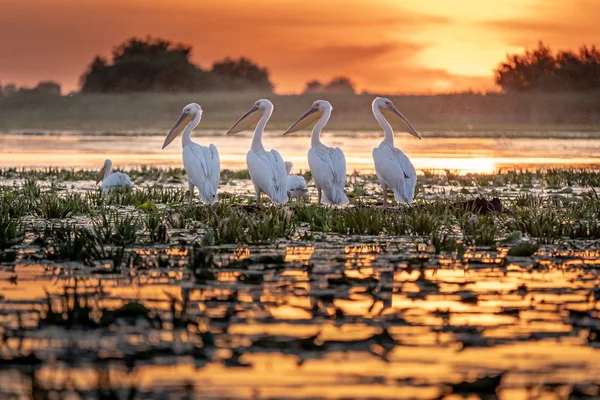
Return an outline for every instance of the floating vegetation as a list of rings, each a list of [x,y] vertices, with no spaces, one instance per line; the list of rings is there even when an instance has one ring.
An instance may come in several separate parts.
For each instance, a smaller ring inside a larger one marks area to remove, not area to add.
[[[375,177],[354,175],[350,179],[351,206],[336,208],[295,201],[281,206],[253,203],[245,173],[221,174],[231,190],[215,205],[189,204],[184,171],[143,168],[129,173],[138,183],[135,189],[103,193],[94,187],[91,172],[55,169],[36,171],[2,170],[2,177],[13,180],[0,187],[0,354],[2,370],[16,379],[0,381],[0,393],[15,397],[32,391],[42,398],[128,397],[152,392],[155,398],[171,397],[272,398],[319,397],[397,398],[399,390],[416,398],[442,398],[460,395],[499,398],[525,397],[534,392],[541,397],[598,396],[600,389],[591,377],[600,374],[599,337],[600,202],[596,193],[598,173],[583,171],[507,171],[492,175],[424,174],[415,204],[382,208]],[[438,373],[430,374],[433,362],[441,367]],[[267,371],[265,380],[255,371]],[[249,381],[257,391],[248,392]]]

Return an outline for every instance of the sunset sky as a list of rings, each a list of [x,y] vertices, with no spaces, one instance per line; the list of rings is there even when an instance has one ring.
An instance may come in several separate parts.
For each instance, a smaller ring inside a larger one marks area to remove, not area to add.
[[[351,77],[358,89],[389,93],[435,93],[467,90],[494,90],[492,71],[507,53],[519,52],[541,40],[555,49],[575,49],[584,44],[600,44],[600,9],[598,0],[512,0],[492,1],[470,0],[324,0],[320,1],[268,0],[0,0],[0,84],[13,82],[19,85],[33,85],[40,80],[52,79],[61,82],[65,91],[77,90],[79,77],[96,54],[109,56],[112,48],[131,36],[155,36],[193,45],[192,60],[203,67],[209,67],[213,61],[228,56],[246,56],[268,68],[278,93],[300,92],[309,79],[327,80],[339,75]]]

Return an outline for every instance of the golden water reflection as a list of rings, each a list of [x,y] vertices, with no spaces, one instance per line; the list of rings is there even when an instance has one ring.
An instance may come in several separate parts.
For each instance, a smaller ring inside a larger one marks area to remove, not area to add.
[[[600,167],[600,139],[590,138],[547,138],[542,136],[532,138],[524,137],[429,137],[419,141],[399,136],[396,144],[410,157],[417,170],[459,170],[464,173],[490,173],[501,168],[580,167]],[[162,135],[105,135],[72,133],[55,135],[26,135],[5,133],[0,135],[0,146],[3,150],[0,167],[48,167],[98,168],[108,156],[118,167],[159,166],[181,166],[181,154],[176,146],[161,151]],[[378,131],[354,136],[349,131],[337,134],[328,133],[323,135],[323,140],[331,145],[340,146],[345,152],[348,171],[373,172],[372,149],[382,140]],[[220,150],[221,168],[226,169],[246,169],[245,157],[251,138],[247,135],[238,138],[234,147],[230,137],[199,131],[197,136],[199,143],[214,143]],[[306,157],[311,141],[305,136],[293,136],[285,137],[272,133],[265,137],[266,146],[278,149],[284,159],[294,163],[294,170],[306,170],[308,166]]]
[[[220,249],[217,281],[196,282],[184,265],[188,251],[144,248],[135,251],[150,266],[114,274],[94,274],[82,267],[74,268],[59,263],[37,264],[24,261],[0,266],[0,327],[7,336],[0,346],[0,355],[4,360],[32,353],[44,361],[33,369],[41,387],[58,387],[67,380],[80,391],[94,390],[100,378],[109,379],[104,385],[125,388],[134,383],[139,391],[165,394],[159,398],[179,398],[192,391],[195,397],[232,398],[325,398],[358,397],[397,398],[399,393],[414,398],[435,398],[447,393],[448,384],[505,372],[497,391],[500,399],[530,398],[534,392],[560,399],[557,387],[591,384],[600,373],[600,352],[592,330],[599,329],[600,279],[595,268],[600,260],[600,252],[589,248],[565,253],[546,245],[532,258],[523,257],[504,264],[505,251],[469,249],[465,257],[424,253],[425,249],[389,237],[374,243],[315,243],[311,245],[253,246]],[[139,302],[151,311],[147,319],[114,322],[110,327],[66,328],[38,323],[47,313],[46,298],[50,298],[56,311],[62,308],[61,296],[66,288],[73,288],[76,281],[79,293],[88,293],[93,308],[115,310],[130,302]],[[20,393],[29,378],[10,366],[0,384],[0,393]],[[173,260],[170,267],[158,267],[154,260],[166,254]],[[190,320],[178,326],[172,310]],[[95,357],[110,358],[111,362],[94,362]],[[136,367],[127,370],[124,359]],[[78,360],[68,358],[79,353]]]

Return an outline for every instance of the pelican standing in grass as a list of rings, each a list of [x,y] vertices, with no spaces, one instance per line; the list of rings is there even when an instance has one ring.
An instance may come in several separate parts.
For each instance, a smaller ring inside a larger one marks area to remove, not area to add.
[[[217,202],[218,198],[217,192],[220,179],[220,161],[218,152],[216,147],[212,143],[208,147],[197,144],[191,140],[191,135],[192,131],[199,123],[201,119],[203,111],[199,105],[194,102],[185,106],[180,117],[175,123],[166,137],[162,147],[162,150],[167,146],[183,131],[182,142],[183,151],[182,155],[184,167],[187,174],[190,193],[190,205],[194,195],[194,187],[198,188],[200,200],[211,204]]]
[[[311,142],[311,147],[308,153],[308,162],[317,190],[319,204],[340,205],[344,205],[349,203],[348,197],[344,193],[346,178],[346,163],[344,154],[340,148],[336,147],[329,147],[323,144],[320,139],[320,135],[321,131],[331,116],[332,107],[329,102],[322,100],[316,100],[309,110],[284,132],[284,136],[315,124],[312,131]]]
[[[112,163],[110,159],[106,159],[103,166],[98,175],[97,179],[96,184],[102,182],[101,187],[104,193],[111,189],[121,187],[133,187],[133,185],[130,178],[127,174],[119,172],[115,172],[111,174]]]
[[[307,184],[305,178],[301,175],[290,175],[291,169],[293,165],[291,162],[285,162],[287,177],[286,179],[287,183],[286,185],[288,197],[290,199],[299,199],[303,197],[308,193],[308,189]]]
[[[287,188],[287,176],[285,164],[280,154],[275,150],[266,151],[262,143],[262,136],[266,125],[273,111],[273,105],[268,99],[260,99],[255,102],[251,109],[242,116],[230,129],[227,133],[228,135],[240,132],[256,124],[250,150],[247,154],[246,159],[249,173],[255,189],[257,203],[260,203],[262,192],[270,198],[272,202],[278,204],[288,201]]]
[[[380,145],[373,150],[373,156],[376,174],[383,192],[383,205],[387,207],[387,189],[391,189],[397,202],[412,203],[416,185],[417,178],[415,169],[407,156],[400,150],[394,146],[394,134],[388,119],[400,121],[404,122],[408,127],[408,132],[421,140],[421,137],[406,117],[401,113],[397,109],[389,99],[377,97],[372,104],[372,112],[384,131],[384,138]]]

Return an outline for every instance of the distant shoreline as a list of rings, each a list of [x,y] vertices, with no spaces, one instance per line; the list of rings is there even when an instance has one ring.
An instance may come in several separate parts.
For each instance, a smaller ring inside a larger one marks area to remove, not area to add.
[[[372,115],[371,104],[376,94],[351,95],[338,93],[328,94],[277,95],[272,93],[246,92],[173,93],[79,94],[68,96],[57,96],[26,93],[0,97],[0,132],[13,130],[26,131],[46,130],[53,131],[69,130],[91,132],[163,132],[169,129],[185,105],[192,102],[198,102],[205,111],[198,130],[226,131],[258,98],[270,98],[276,107],[268,126],[266,132],[284,130],[309,108],[313,101],[320,98],[328,99],[334,107],[332,118],[323,131],[379,132],[380,128]],[[600,131],[600,92],[558,93],[466,94],[388,96],[413,124],[427,136],[428,131],[492,132],[523,131],[581,132]],[[399,126],[395,130],[401,131],[405,127]]]

